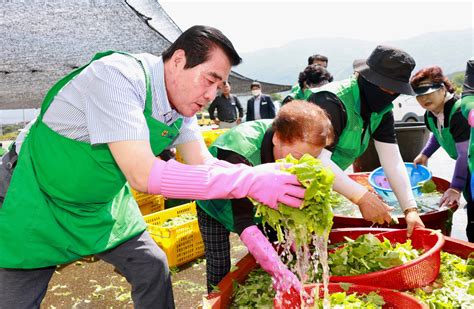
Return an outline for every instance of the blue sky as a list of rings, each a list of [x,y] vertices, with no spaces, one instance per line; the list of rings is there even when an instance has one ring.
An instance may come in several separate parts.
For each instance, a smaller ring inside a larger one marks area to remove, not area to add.
[[[404,0],[394,1],[381,0],[375,1],[271,1],[253,0],[236,1],[222,0],[218,1],[178,0],[161,0],[160,2],[165,10],[183,31],[195,24],[203,24],[216,27],[229,37],[239,52],[246,52],[271,47],[277,47],[295,39],[326,37],[341,37],[382,42],[408,38],[424,33],[446,30],[459,30],[473,27],[473,5],[471,1],[432,1],[420,0],[408,1]]]

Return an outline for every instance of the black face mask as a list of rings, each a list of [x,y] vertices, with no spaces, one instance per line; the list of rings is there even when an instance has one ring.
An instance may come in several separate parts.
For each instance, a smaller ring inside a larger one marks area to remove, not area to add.
[[[400,94],[395,94],[393,95],[386,92],[379,88],[378,86],[371,83],[361,76],[358,79],[358,84],[360,89],[361,97],[362,104],[364,104],[370,112],[379,113],[392,103]]]

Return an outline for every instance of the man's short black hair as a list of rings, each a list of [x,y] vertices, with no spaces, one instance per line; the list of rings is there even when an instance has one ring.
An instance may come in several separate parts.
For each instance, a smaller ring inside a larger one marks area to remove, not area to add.
[[[328,63],[328,58],[325,56],[318,54],[317,54],[310,56],[308,59],[308,65],[314,64],[312,63],[316,60],[323,61],[327,63]]]
[[[240,64],[242,60],[238,54],[230,40],[218,29],[207,26],[197,25],[190,28],[181,34],[171,46],[170,46],[162,53],[163,61],[169,60],[175,51],[181,49],[185,51],[186,61],[185,69],[192,68],[207,61],[212,50],[217,47],[222,49],[228,58],[232,66]]]

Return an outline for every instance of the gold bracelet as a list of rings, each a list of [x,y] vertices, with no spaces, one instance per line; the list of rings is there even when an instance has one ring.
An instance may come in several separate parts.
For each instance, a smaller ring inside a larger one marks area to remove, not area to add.
[[[418,213],[418,211],[417,207],[412,207],[408,208],[404,210],[404,214],[405,216],[409,213],[414,212]]]

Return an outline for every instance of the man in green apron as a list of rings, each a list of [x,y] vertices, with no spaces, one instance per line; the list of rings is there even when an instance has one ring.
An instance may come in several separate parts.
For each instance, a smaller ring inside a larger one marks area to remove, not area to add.
[[[308,100],[322,107],[329,115],[335,131],[335,143],[329,149],[332,153],[331,159],[343,170],[347,169],[367,148],[372,137],[382,166],[401,207],[404,211],[409,237],[416,226],[424,226],[417,212],[417,205],[411,190],[411,185],[396,142],[393,113],[392,114],[393,100],[400,94],[413,94],[409,81],[410,75],[415,66],[415,60],[404,51],[386,46],[378,45],[368,58],[354,61],[354,67],[356,74],[346,80],[334,82],[315,90]]]
[[[300,206],[304,191],[294,176],[278,171],[279,165],[267,165],[262,168],[238,167],[212,158],[205,145],[197,126],[194,114],[215,98],[217,90],[228,77],[231,67],[241,61],[231,42],[217,29],[204,26],[194,26],[186,31],[159,57],[148,54],[135,55],[110,51],[97,54],[90,63],[74,71],[56,83],[46,95],[40,114],[24,142],[3,204],[0,210],[0,308],[39,308],[56,265],[73,261],[85,256],[93,254],[114,265],[132,285],[132,298],[136,308],[173,308],[174,304],[166,256],[145,230],[146,226],[130,191],[129,185],[140,191],[175,198],[193,199],[238,198],[250,196],[271,207],[276,207],[279,201],[294,207]],[[176,145],[188,166],[172,160],[165,162],[155,157],[169,145]],[[271,183],[272,190],[268,191],[267,183]]]
[[[469,241],[474,243],[474,203],[472,193],[474,190],[474,122],[474,58],[471,58],[467,63],[463,88],[461,109],[464,116],[467,119],[470,126],[470,137],[468,155],[468,161],[469,173],[467,177],[467,182],[466,186],[470,188],[471,195],[469,200],[467,198],[467,222],[466,233]]]

